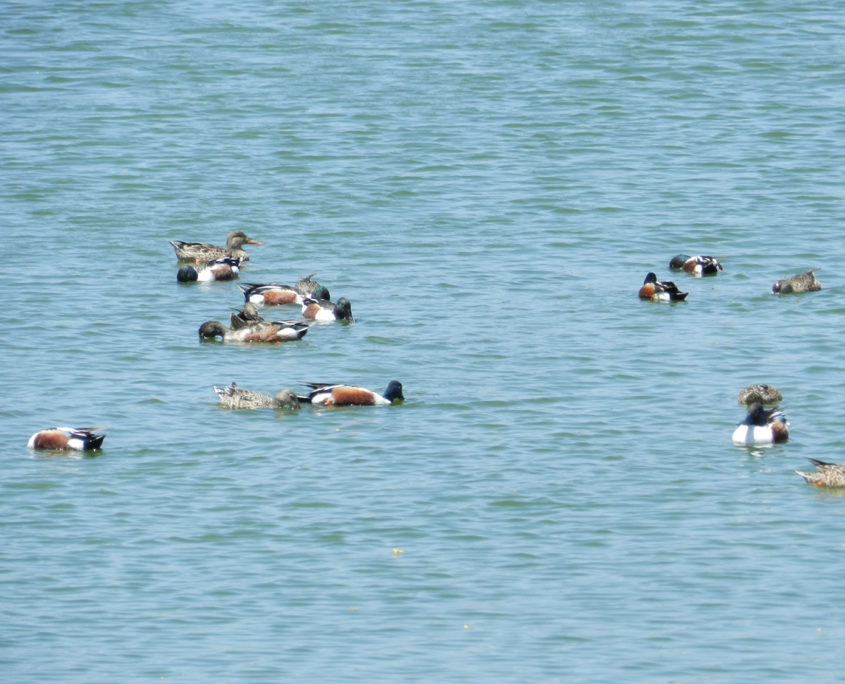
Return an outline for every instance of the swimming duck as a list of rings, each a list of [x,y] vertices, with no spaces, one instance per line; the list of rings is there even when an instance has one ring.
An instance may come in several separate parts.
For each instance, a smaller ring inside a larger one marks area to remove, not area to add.
[[[75,450],[84,451],[100,449],[105,438],[105,434],[95,434],[95,430],[102,430],[104,426],[76,428],[66,427],[54,427],[39,431],[30,437],[27,444],[28,448],[37,449],[62,450]]]
[[[845,487],[845,465],[821,461],[811,458],[807,459],[816,467],[818,472],[810,473],[806,473],[796,470],[795,472],[802,477],[809,484],[837,488],[841,488]]]
[[[225,256],[218,259],[194,265],[187,265],[180,267],[177,273],[177,282],[202,282],[231,280],[239,278],[239,269],[242,258]]]
[[[782,394],[775,388],[766,384],[754,384],[743,389],[739,392],[738,399],[739,404],[747,406],[756,402],[766,405],[771,405],[776,404],[782,400]]]
[[[312,383],[304,383],[313,389],[307,396],[297,396],[300,402],[324,406],[376,405],[377,406],[397,404],[404,402],[403,388],[400,382],[393,380],[388,385],[383,395],[364,388],[338,384]]]
[[[325,299],[304,298],[302,305],[302,315],[306,318],[318,321],[342,321],[355,322],[351,312],[351,304],[347,298],[341,298],[335,303]]]
[[[788,438],[788,422],[782,410],[777,407],[766,409],[758,402],[754,402],[748,408],[747,416],[737,427],[732,436],[732,442],[739,445],[768,444],[786,442]]]
[[[294,286],[294,289],[304,297],[310,297],[316,299],[330,299],[329,290],[312,279],[318,273],[313,273],[301,278],[300,278]]]
[[[239,287],[244,294],[245,300],[257,306],[271,306],[293,304],[301,305],[304,298],[303,294],[294,287],[279,283],[259,284],[247,283]],[[313,290],[315,299],[329,299],[329,290],[323,286],[319,285]]]
[[[813,269],[804,273],[789,278],[776,281],[772,287],[773,294],[801,293],[822,290],[821,285],[815,277]]]
[[[681,301],[685,299],[689,292],[679,292],[677,287],[672,281],[658,281],[655,273],[649,272],[646,277],[642,286],[639,291],[639,298],[662,302],[675,301]]]
[[[296,395],[290,389],[283,389],[274,396],[270,396],[259,392],[238,387],[234,381],[229,387],[212,387],[219,398],[220,404],[227,408],[236,410],[241,409],[261,409],[265,408],[299,410],[300,403]]]
[[[184,261],[204,262],[214,260],[226,256],[238,257],[244,262],[249,260],[249,256],[242,248],[243,244],[260,245],[264,243],[247,236],[243,231],[233,231],[227,234],[226,248],[206,243],[175,241],[169,241],[173,247],[178,259]]]
[[[241,310],[236,312],[231,313],[230,320],[230,326],[232,330],[237,330],[253,324],[266,322],[264,318],[259,315],[255,305],[247,301]]]
[[[682,270],[696,277],[700,277],[704,275],[714,275],[723,270],[722,266],[715,257],[698,255],[694,256],[684,255],[682,254],[674,256],[670,262],[670,269],[677,270]]]
[[[250,324],[238,329],[226,328],[220,321],[207,321],[200,326],[198,333],[201,340],[210,340],[219,337],[226,343],[253,342],[262,342],[273,343],[297,340],[302,338],[307,332],[308,326],[305,322],[271,321],[264,321]]]

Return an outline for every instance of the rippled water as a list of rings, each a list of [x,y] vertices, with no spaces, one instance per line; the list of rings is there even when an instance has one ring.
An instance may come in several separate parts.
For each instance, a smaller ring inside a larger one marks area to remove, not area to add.
[[[9,681],[550,681],[832,681],[843,677],[845,625],[838,605],[845,534],[842,497],[808,487],[792,471],[813,457],[842,462],[842,244],[845,130],[844,16],[836,3],[549,2],[171,3],[6,2],[0,38],[0,143],[6,267],[0,271],[6,314],[0,435],[4,439],[0,563],[0,665]],[[198,343],[199,323],[227,317],[243,301],[235,283],[179,285],[169,238],[218,242],[236,228],[264,241],[242,273],[241,282],[291,281],[315,270],[334,295],[352,300],[355,325],[318,325],[299,343],[255,348]],[[383,409],[232,412],[217,407],[211,385],[232,383],[270,393],[308,381],[351,382],[381,390],[394,377],[405,386],[405,405]],[[787,444],[766,449],[731,446],[740,387],[766,381],[781,389],[792,432]],[[93,459],[35,453],[24,447],[31,432],[53,424],[110,425],[104,449]],[[640,303],[635,294],[647,270],[678,281],[691,295],[679,305]],[[718,254],[726,270],[701,281],[668,272],[668,261],[676,252]],[[773,281],[815,267],[822,292],[774,298]]]

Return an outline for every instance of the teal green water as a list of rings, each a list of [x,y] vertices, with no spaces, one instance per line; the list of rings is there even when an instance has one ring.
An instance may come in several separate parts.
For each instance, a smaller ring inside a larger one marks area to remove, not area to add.
[[[845,554],[845,498],[806,486],[794,472],[810,457],[843,462],[843,219],[845,215],[845,15],[835,2],[518,2],[194,3],[138,2],[6,2],[0,32],[0,189],[7,260],[0,277],[4,300],[0,581],[0,669],[14,682],[213,681],[839,681],[845,674],[845,619],[837,603]],[[255,348],[198,343],[197,328],[206,319],[224,319],[243,302],[236,283],[179,285],[169,239],[221,242],[235,228],[262,240],[242,274],[241,282],[293,281],[308,272],[353,304],[354,325],[320,325],[298,343]],[[307,381],[350,382],[381,390],[394,377],[405,386],[405,405],[382,409],[233,412],[217,408],[211,385],[232,383],[269,393]],[[789,443],[768,449],[732,446],[739,389],[755,381],[780,388],[792,429]],[[679,252],[719,255],[726,270],[715,278],[671,277],[691,293],[683,305],[653,305],[635,297],[646,271],[667,279],[669,258]],[[103,451],[91,459],[27,451],[29,434],[55,424],[110,426]],[[816,267],[822,292],[774,298],[773,281]]]

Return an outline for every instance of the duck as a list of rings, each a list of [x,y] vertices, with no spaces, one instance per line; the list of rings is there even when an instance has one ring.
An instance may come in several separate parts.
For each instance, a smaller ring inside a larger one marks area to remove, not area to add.
[[[351,310],[351,304],[349,300],[343,297],[339,299],[334,303],[326,299],[315,299],[308,297],[303,300],[301,312],[303,317],[320,322],[331,321],[339,321],[354,322]]]
[[[214,386],[213,388],[219,399],[221,405],[229,409],[261,409],[265,408],[299,410],[301,405],[294,392],[289,389],[283,389],[274,396],[239,387],[233,381],[230,386],[220,387]]]
[[[403,403],[404,399],[402,383],[392,379],[388,385],[383,395],[365,388],[340,384],[316,383],[303,383],[313,389],[307,396],[298,396],[299,402],[323,406],[335,406],[333,407],[358,405],[365,406],[384,406]]]
[[[814,275],[814,271],[811,270],[801,274],[777,281],[773,284],[772,289],[773,294],[778,294],[799,293],[817,291],[822,289],[821,285]]]
[[[747,406],[756,402],[766,405],[774,405],[781,401],[783,397],[780,391],[773,387],[767,384],[754,384],[740,390],[738,397],[738,403]]]
[[[177,282],[203,282],[232,280],[238,278],[242,259],[238,257],[225,256],[214,260],[205,262],[195,265],[185,265],[179,268],[177,275]]]
[[[219,337],[225,343],[245,343],[259,342],[274,343],[298,340],[305,336],[308,330],[308,324],[300,321],[264,321],[249,324],[237,329],[228,328],[218,321],[211,321],[204,322],[200,327],[198,333],[201,340],[211,340]]]
[[[273,306],[291,304],[301,305],[305,297],[310,295],[305,295],[293,286],[277,283],[258,284],[248,283],[239,287],[243,293],[246,301],[258,306]],[[329,299],[330,295],[328,289],[319,284],[313,291],[313,299]]]
[[[756,445],[782,443],[788,441],[788,422],[782,410],[777,407],[766,410],[760,402],[754,402],[748,406],[748,412],[745,419],[739,423],[732,436],[732,443],[739,445]]]
[[[27,447],[33,449],[66,450],[88,451],[100,449],[106,434],[96,434],[96,430],[102,430],[106,426],[97,426],[95,427],[51,427],[35,433],[28,440]]]
[[[330,299],[329,290],[313,279],[318,273],[312,273],[300,278],[294,286],[294,289],[304,297],[309,297],[317,299]]]
[[[658,281],[656,276],[653,272],[649,272],[645,278],[642,286],[639,291],[639,298],[658,302],[683,301],[689,292],[680,292],[675,284],[670,281]]]
[[[243,231],[233,231],[227,234],[226,247],[221,247],[207,243],[176,241],[169,241],[173,247],[178,259],[182,261],[204,262],[214,260],[226,256],[238,257],[244,262],[249,260],[249,256],[242,248],[243,244],[260,245],[264,243],[247,236]]]
[[[811,458],[807,459],[817,468],[817,472],[809,473],[796,470],[794,472],[802,477],[809,484],[834,488],[845,488],[845,465],[833,463],[818,460]]]
[[[237,330],[254,324],[266,322],[264,318],[259,314],[255,305],[247,301],[240,311],[232,312],[230,316],[230,329]]]
[[[724,268],[718,261],[716,257],[699,255],[691,256],[683,254],[679,254],[672,258],[669,265],[670,269],[677,270],[682,270],[696,277],[700,277],[704,275],[715,275]]]

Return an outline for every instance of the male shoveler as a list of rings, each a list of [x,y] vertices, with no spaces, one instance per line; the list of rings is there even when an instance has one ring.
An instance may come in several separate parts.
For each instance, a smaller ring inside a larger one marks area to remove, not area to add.
[[[28,448],[37,449],[62,450],[73,450],[84,451],[100,449],[105,438],[105,434],[95,434],[95,431],[103,429],[104,426],[78,428],[64,427],[54,427],[39,431],[30,437],[27,444]]]
[[[795,472],[802,477],[809,484],[834,488],[845,488],[845,465],[837,464],[818,460],[811,458],[807,459],[817,468],[817,472],[811,473],[806,473],[796,470]]]
[[[758,445],[787,442],[788,438],[788,422],[782,410],[777,407],[766,409],[758,402],[754,402],[748,408],[747,416],[737,427],[732,436],[732,443],[740,445]]]
[[[250,324],[238,329],[232,329],[225,327],[220,321],[207,321],[200,326],[198,333],[201,340],[211,340],[219,337],[224,343],[245,343],[260,342],[273,343],[297,340],[302,338],[307,333],[308,323],[296,321],[265,321]]]
[[[335,303],[325,299],[320,299],[304,298],[302,305],[302,313],[303,317],[321,322],[326,321],[343,321],[354,322],[351,310],[351,304],[348,299],[342,297]]]
[[[670,269],[677,270],[682,270],[693,276],[698,277],[705,275],[714,275],[723,269],[716,257],[700,255],[692,256],[681,254],[672,258],[670,262]]]
[[[644,299],[662,302],[677,301],[681,301],[685,299],[689,292],[680,292],[675,284],[670,281],[658,281],[655,273],[649,272],[646,277],[642,286],[639,291],[639,298]]]
[[[207,243],[176,241],[169,241],[175,251],[177,258],[183,261],[202,262],[211,261],[226,256],[238,257],[244,262],[249,260],[249,256],[242,248],[243,244],[260,245],[264,243],[247,236],[243,231],[232,231],[227,235],[226,248]]]
[[[804,273],[789,278],[776,281],[773,285],[772,290],[773,294],[801,293],[822,290],[821,286],[814,274],[813,269]]]
[[[291,304],[302,305],[304,298],[303,294],[294,287],[279,283],[259,284],[247,283],[239,287],[244,294],[245,300],[257,306],[271,306]],[[313,291],[315,299],[329,299],[329,290],[320,284]]]
[[[234,381],[229,387],[212,387],[218,396],[221,405],[227,408],[236,410],[243,409],[261,409],[265,408],[299,410],[300,403],[296,395],[289,389],[284,389],[272,396],[255,391],[238,387]]]
[[[180,267],[177,273],[177,282],[202,282],[231,280],[239,278],[239,269],[242,258],[225,256],[218,259],[195,265],[187,265]]]
[[[364,388],[338,384],[314,383],[304,383],[313,389],[307,396],[298,396],[300,402],[324,406],[336,406],[368,405],[383,406],[402,403],[404,401],[403,388],[400,382],[393,380],[388,385],[383,395]]]
[[[738,399],[739,404],[747,406],[756,402],[765,405],[772,405],[776,404],[782,400],[782,394],[775,388],[766,384],[754,384],[743,389],[739,392]]]

